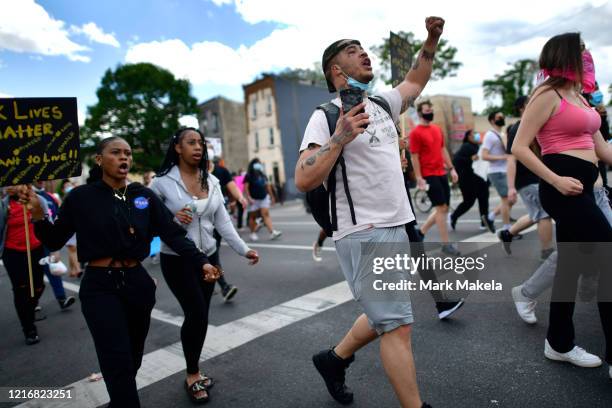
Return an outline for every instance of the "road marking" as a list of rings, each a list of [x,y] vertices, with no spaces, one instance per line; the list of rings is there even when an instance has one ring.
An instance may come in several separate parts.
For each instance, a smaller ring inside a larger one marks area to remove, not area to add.
[[[346,283],[343,281],[313,292],[223,325],[209,329],[205,346],[200,361],[204,361],[243,345],[259,337],[330,309],[352,299],[352,295]],[[146,354],[143,359],[143,363],[137,375],[137,387],[140,389],[180,372],[186,368],[180,341],[171,345]],[[54,401],[32,400],[17,406],[22,407],[39,408],[43,402],[45,407],[52,408],[77,407],[81,408],[98,406],[110,402],[105,386],[104,379],[97,382],[89,382],[86,378],[68,385],[64,388],[73,390],[76,400],[71,402],[65,401]]]
[[[210,326],[200,361],[205,361],[238,347],[265,335],[345,303],[353,299],[352,295],[345,281],[337,283],[234,321],[215,327]],[[136,379],[138,390],[180,372],[186,368],[182,350],[181,341],[146,354]],[[19,407],[38,408],[44,401],[44,406],[51,408],[96,407],[109,402],[104,381],[90,382],[85,378],[62,388],[72,389],[77,399],[73,402],[32,400],[17,406]],[[494,233],[487,232],[461,241],[483,243],[482,248],[491,246],[500,242]],[[268,247],[280,247],[272,244],[256,244]],[[525,233],[535,230],[535,225],[524,231]],[[70,286],[78,290],[78,285],[64,283]],[[300,246],[289,246],[292,250]],[[312,249],[309,247],[300,247],[299,249]]]
[[[246,242],[249,247],[255,248],[278,249],[306,250],[311,251],[313,250],[313,246],[296,245],[274,244],[268,244],[258,243]],[[335,252],[335,247],[322,247],[321,250],[326,251]],[[228,246],[228,244],[223,241],[221,245]]]
[[[274,226],[314,226],[319,228],[315,221],[274,221]],[[459,219],[457,222],[460,224],[466,224],[481,223],[481,219]]]

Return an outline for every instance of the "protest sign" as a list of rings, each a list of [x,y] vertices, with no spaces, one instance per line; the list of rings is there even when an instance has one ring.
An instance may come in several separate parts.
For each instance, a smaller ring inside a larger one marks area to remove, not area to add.
[[[79,131],[76,98],[0,98],[0,186],[27,184],[35,180],[47,180],[62,179],[81,175]]]
[[[395,87],[401,82],[402,82],[409,71],[411,67],[413,57],[410,43],[405,39],[392,32],[391,31],[389,44],[390,46],[390,50],[391,72],[392,86]]]

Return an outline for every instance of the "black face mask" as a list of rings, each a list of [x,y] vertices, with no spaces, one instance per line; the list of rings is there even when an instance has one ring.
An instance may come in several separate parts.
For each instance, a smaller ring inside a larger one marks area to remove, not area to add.
[[[432,112],[430,113],[423,113],[422,116],[423,119],[430,122],[432,121],[434,117],[434,113]]]
[[[498,119],[494,122],[496,126],[502,127],[505,126],[505,118],[500,118],[502,119]]]

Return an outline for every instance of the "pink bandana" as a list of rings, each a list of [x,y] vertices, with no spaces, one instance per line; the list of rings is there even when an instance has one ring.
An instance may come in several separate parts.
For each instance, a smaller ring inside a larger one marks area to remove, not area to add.
[[[586,50],[582,53],[583,65],[583,75],[582,82],[583,92],[587,93],[591,93],[595,91],[595,70],[592,56],[588,50]],[[574,71],[567,70],[563,71],[558,69],[549,70],[544,68],[538,76],[538,82],[548,77],[558,77],[565,78],[572,81],[575,81],[576,75]]]

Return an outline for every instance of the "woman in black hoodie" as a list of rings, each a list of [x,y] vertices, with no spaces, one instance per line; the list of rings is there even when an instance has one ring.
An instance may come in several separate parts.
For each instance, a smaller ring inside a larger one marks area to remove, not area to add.
[[[472,130],[468,130],[465,134],[463,142],[460,148],[453,157],[453,164],[459,176],[459,185],[463,198],[463,202],[459,204],[454,212],[450,216],[451,225],[454,231],[458,219],[470,209],[474,204],[478,199],[480,217],[491,232],[495,232],[494,226],[487,216],[488,212],[489,189],[487,181],[475,174],[472,165],[473,161],[478,159],[478,154],[480,138],[480,134],[476,133]]]
[[[89,184],[76,187],[64,200],[54,224],[46,217],[32,188],[21,192],[21,200],[30,206],[36,237],[51,251],[59,250],[75,232],[77,237],[79,259],[88,264],[82,280],[79,295],[84,316],[93,338],[100,366],[110,398],[110,407],[140,407],[136,382],[136,374],[142,363],[145,340],[149,329],[150,317],[155,301],[156,284],[140,263],[150,254],[150,241],[157,235],[176,252],[192,262],[193,268],[199,270],[203,280],[213,282],[220,276],[219,272],[186,235],[186,231],[174,221],[174,217],[153,191],[136,182],[128,185],[127,178],[132,162],[132,149],[126,141],[118,137],[108,137],[99,143],[95,157],[101,178]]]

